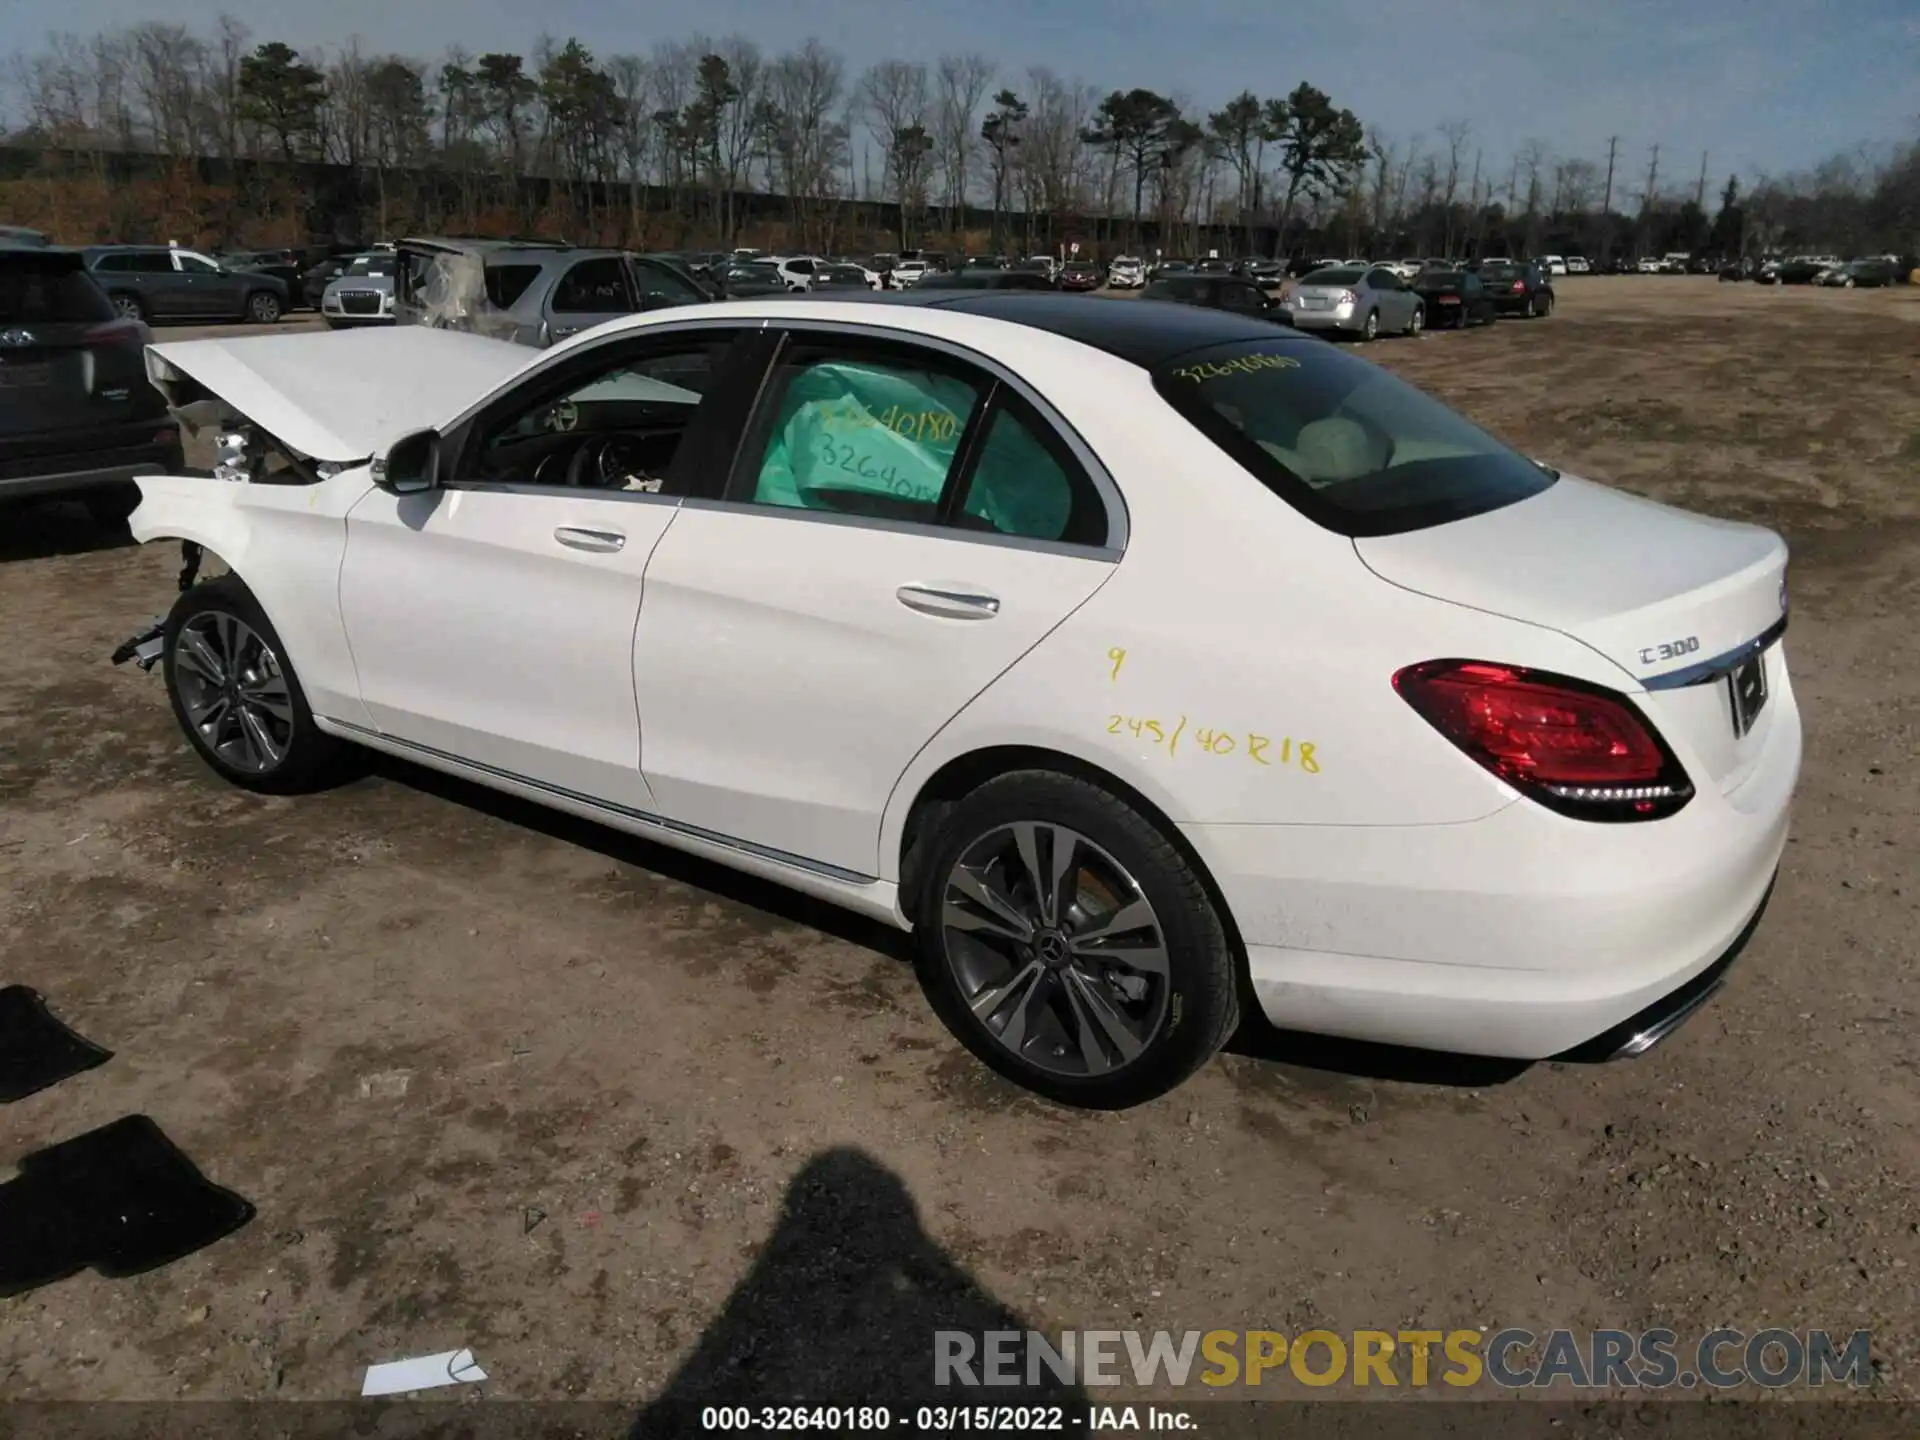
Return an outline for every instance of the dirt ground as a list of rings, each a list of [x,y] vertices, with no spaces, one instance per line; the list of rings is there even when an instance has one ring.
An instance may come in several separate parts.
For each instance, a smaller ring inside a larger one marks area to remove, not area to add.
[[[1027,1098],[970,1060],[929,1015],[896,937],[718,869],[394,763],[323,797],[263,801],[216,783],[178,736],[157,677],[108,665],[109,650],[171,599],[178,554],[98,537],[77,505],[0,513],[0,984],[28,984],[113,1060],[0,1111],[0,1165],[128,1114],[149,1114],[204,1172],[257,1207],[252,1223],[206,1250],[129,1280],[83,1273],[0,1304],[0,1394],[17,1400],[352,1397],[368,1362],[472,1346],[490,1399],[876,1399],[925,1390],[934,1328],[1645,1328],[1871,1328],[1881,1393],[1920,1397],[1920,762],[1920,292],[1777,291],[1679,277],[1566,279],[1552,319],[1376,344],[1367,352],[1552,464],[1699,509],[1780,527],[1794,545],[1791,660],[1809,735],[1794,833],[1769,915],[1724,992],[1668,1044],[1637,1063],[1506,1070],[1255,1033],[1168,1100],[1117,1116],[1074,1113]]]

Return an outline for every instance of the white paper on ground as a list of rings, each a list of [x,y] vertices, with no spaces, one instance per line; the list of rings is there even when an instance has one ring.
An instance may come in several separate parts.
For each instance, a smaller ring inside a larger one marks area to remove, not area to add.
[[[470,1348],[372,1365],[367,1370],[362,1392],[362,1398],[402,1393],[455,1384],[484,1381],[487,1377],[476,1361]]]

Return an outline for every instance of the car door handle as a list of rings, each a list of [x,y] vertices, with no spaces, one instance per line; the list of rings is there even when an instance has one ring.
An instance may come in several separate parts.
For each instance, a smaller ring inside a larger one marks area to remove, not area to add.
[[[896,598],[902,605],[920,612],[945,618],[966,619],[991,619],[999,613],[1001,603],[998,597],[988,594],[916,584],[905,584],[896,589]]]
[[[561,544],[570,548],[596,553],[615,553],[620,551],[626,542],[626,536],[619,532],[579,527],[562,526],[555,529],[553,538]]]

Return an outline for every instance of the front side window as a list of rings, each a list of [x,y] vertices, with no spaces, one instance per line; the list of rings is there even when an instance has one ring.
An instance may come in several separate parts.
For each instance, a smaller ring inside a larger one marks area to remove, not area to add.
[[[550,308],[556,313],[624,313],[634,308],[627,281],[626,267],[619,257],[608,256],[581,261],[570,268],[555,288]]]
[[[761,505],[934,523],[968,425],[981,399],[980,388],[969,378],[904,357],[815,351],[796,351],[771,378],[761,420],[747,444],[748,461],[735,497]]]
[[[168,253],[161,251],[139,252],[132,257],[133,262],[128,268],[143,273],[168,274],[175,273],[172,257]]]
[[[1263,483],[1317,522],[1345,535],[1368,536],[1407,532],[1496,509],[1536,494],[1554,482],[1551,476],[1441,403],[1385,371],[1331,347],[1280,339],[1212,347],[1177,357],[1155,371],[1156,388],[1171,405]]]
[[[488,423],[478,439],[466,480],[647,493],[677,493],[674,462],[702,402],[728,359],[735,337],[718,332],[637,350],[628,344],[618,356],[582,370],[572,368],[559,383],[535,381],[535,392]]]

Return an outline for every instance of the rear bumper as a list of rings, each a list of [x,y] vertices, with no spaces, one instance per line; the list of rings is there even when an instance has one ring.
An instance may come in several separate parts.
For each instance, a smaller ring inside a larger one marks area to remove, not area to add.
[[[1566,819],[1522,799],[1477,822],[1412,827],[1191,825],[1182,828],[1214,875],[1245,943],[1253,989],[1268,1019],[1284,1028],[1468,1054],[1539,1060],[1604,1040],[1615,1049],[1690,1012],[1691,986],[1708,993],[1746,938],[1769,892],[1783,852],[1801,755],[1801,722],[1784,686],[1762,760],[1732,793],[1703,792],[1674,817],[1644,824],[1601,825]]]
[[[1297,309],[1289,307],[1286,312],[1294,328],[1302,330],[1347,332],[1358,333],[1364,325],[1364,315],[1356,311],[1345,315],[1332,312]]]

